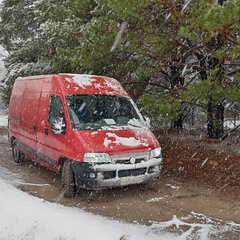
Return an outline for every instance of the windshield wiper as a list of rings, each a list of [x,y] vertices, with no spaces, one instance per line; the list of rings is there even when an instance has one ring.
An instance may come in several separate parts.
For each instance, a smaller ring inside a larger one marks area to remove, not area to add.
[[[141,128],[143,127],[142,123],[138,122],[136,124],[135,120],[134,122],[130,120],[127,124],[134,127]]]
[[[79,124],[74,124],[74,128],[78,130],[93,130],[100,129],[101,127],[101,125],[100,124],[86,123],[77,123]]]

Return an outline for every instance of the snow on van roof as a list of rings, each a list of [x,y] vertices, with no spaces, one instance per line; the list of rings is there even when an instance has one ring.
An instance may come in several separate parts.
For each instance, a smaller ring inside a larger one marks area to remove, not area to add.
[[[124,88],[121,85],[116,79],[104,76],[91,75],[77,74],[62,74],[60,75],[65,75],[65,80],[70,83],[74,83],[78,85],[79,87],[80,88],[85,89],[89,87],[93,87],[97,90],[102,91],[107,91],[108,95],[109,94],[117,95],[115,94],[124,95],[128,95]]]
[[[90,86],[93,84],[91,83],[97,80],[91,78],[90,75],[82,75],[78,74],[74,74],[72,75],[68,75],[72,77],[73,78],[66,77],[65,80],[67,80],[69,82],[73,82],[73,81],[79,85],[81,87],[85,88],[86,86]]]

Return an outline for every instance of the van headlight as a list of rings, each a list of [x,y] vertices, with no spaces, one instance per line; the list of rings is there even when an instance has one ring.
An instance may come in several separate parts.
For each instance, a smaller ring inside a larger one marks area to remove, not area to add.
[[[111,162],[111,158],[110,158],[109,154],[105,153],[85,153],[84,156],[84,162],[99,163],[107,163]]]
[[[159,148],[152,149],[150,153],[150,159],[155,158],[162,158],[161,147],[157,147]]]

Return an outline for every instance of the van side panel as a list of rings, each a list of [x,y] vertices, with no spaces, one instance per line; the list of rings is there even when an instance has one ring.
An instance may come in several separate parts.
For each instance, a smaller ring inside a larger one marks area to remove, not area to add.
[[[47,124],[48,110],[48,93],[41,93],[41,96],[39,104],[39,112],[37,126],[37,147],[36,145],[37,152],[43,155],[44,155],[45,138],[48,134],[49,129],[48,128]]]
[[[59,96],[64,103],[64,99],[61,94],[61,90],[58,84],[58,80],[53,78],[48,78],[44,79],[40,99],[39,110],[37,130],[37,147],[36,145],[37,151],[36,155],[38,160],[42,165],[46,166],[52,170],[58,172],[58,162],[61,157],[65,157],[66,149],[66,134],[55,135],[52,131],[52,127],[48,120],[48,116],[50,100],[51,96]],[[65,110],[64,113],[66,117],[66,110]]]
[[[36,140],[38,113],[40,93],[42,84],[42,82],[39,78],[38,80],[25,81],[23,80],[22,84],[24,84],[24,90],[22,99],[21,116],[21,129],[20,133],[21,135],[19,140],[21,148],[26,152],[29,154],[34,155],[36,148]]]
[[[48,117],[49,97],[49,93],[51,90],[51,78],[47,77],[48,78],[43,79],[43,83],[41,93],[39,94],[41,94],[39,102],[39,111],[37,125],[37,147],[36,145],[37,152],[41,153],[39,154],[44,154],[44,148],[45,142],[44,144],[45,138],[48,134],[49,129],[47,123]]]
[[[52,133],[52,129],[50,124],[48,122],[48,109],[50,98],[51,95],[55,95],[53,93],[43,92],[42,92],[40,101],[40,105],[39,112],[40,112],[38,120],[39,120],[38,124],[37,141],[37,156],[40,160],[42,165],[49,167],[51,170],[56,171],[57,161],[64,155],[62,154],[65,150],[65,136],[64,134],[58,135]]]

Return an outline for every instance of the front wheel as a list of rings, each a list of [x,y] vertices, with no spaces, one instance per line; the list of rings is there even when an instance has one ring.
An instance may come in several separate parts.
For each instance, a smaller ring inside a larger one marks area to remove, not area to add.
[[[24,155],[19,149],[17,140],[14,140],[12,143],[12,154],[15,162],[18,163],[22,162],[24,158]]]
[[[62,180],[62,188],[65,197],[71,198],[75,196],[77,192],[77,187],[75,181],[74,174],[72,169],[71,162],[68,160],[66,160],[63,165],[61,180]]]

